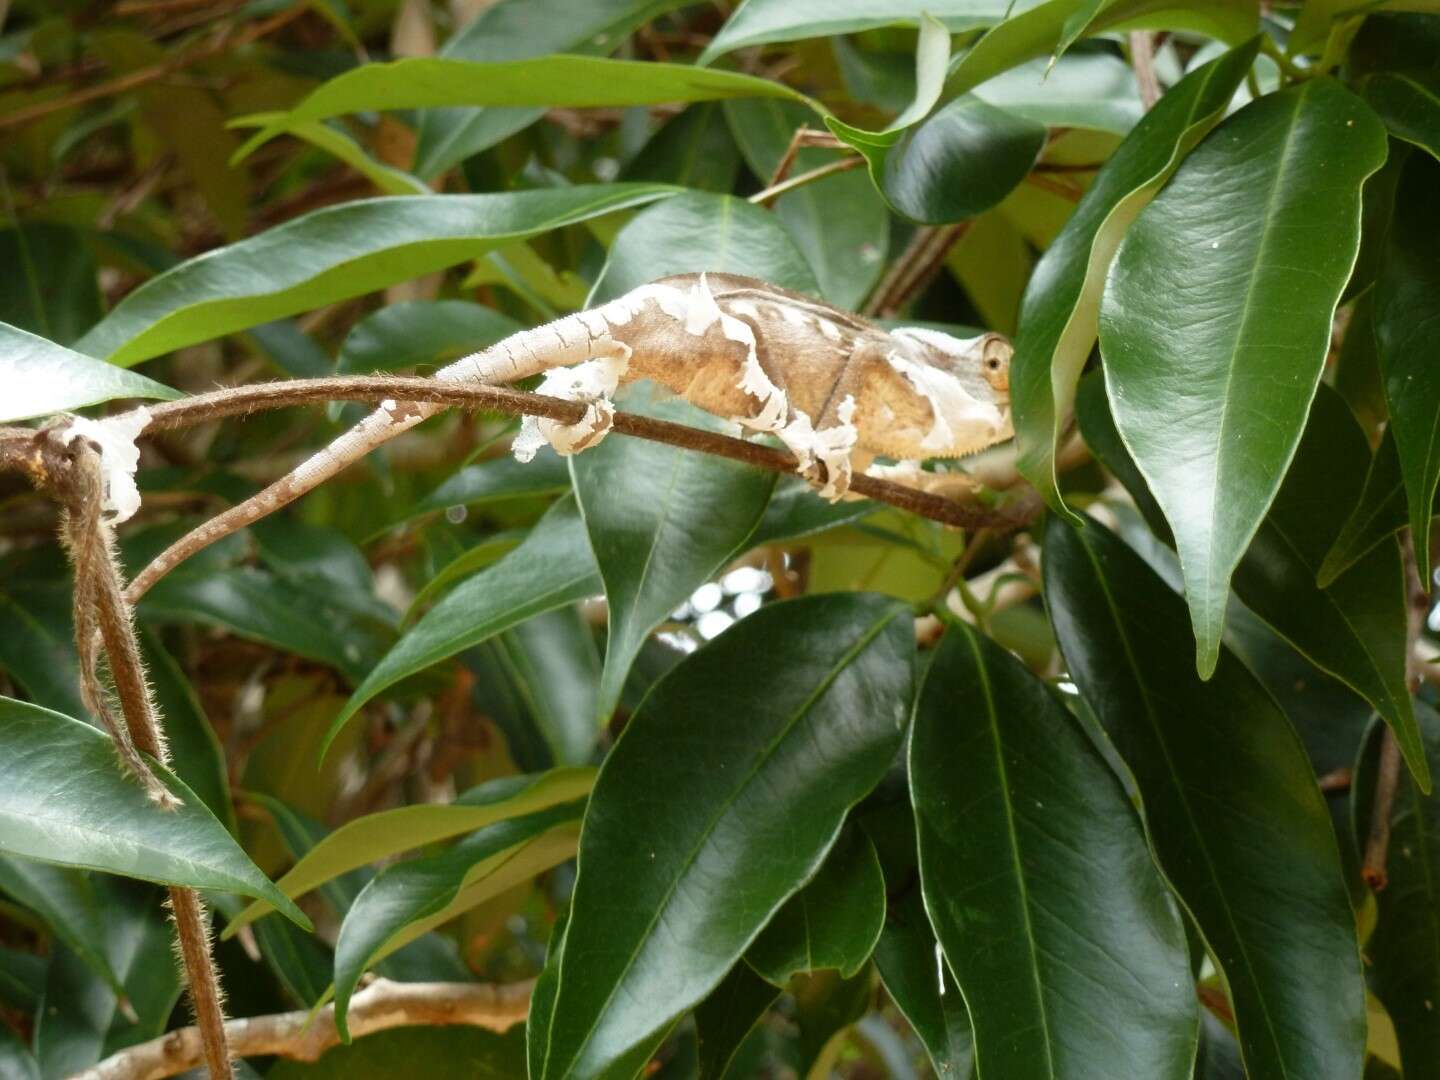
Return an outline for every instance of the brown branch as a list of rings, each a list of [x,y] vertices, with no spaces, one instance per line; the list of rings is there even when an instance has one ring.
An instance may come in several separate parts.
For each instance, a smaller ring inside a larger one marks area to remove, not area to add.
[[[398,983],[379,978],[351,1000],[347,1016],[350,1033],[355,1038],[396,1027],[470,1025],[502,1033],[526,1018],[533,982],[499,985],[475,983]],[[229,1021],[224,1027],[231,1047],[238,1057],[277,1056],[302,1061],[313,1061],[340,1042],[332,1004],[319,1011],[312,1023],[309,1012],[304,1010]],[[201,1049],[197,1030],[190,1026],[123,1050],[77,1074],[70,1080],[158,1080],[185,1072],[201,1063]]]
[[[586,416],[587,404],[501,387],[441,383],[430,379],[371,376],[286,381],[228,389],[152,406],[148,433],[261,410],[335,401],[379,402],[387,399],[435,402],[514,415],[532,415],[567,423],[578,423]],[[876,478],[858,475],[850,483],[853,492],[955,527],[1013,529],[1032,522],[1042,509],[1038,500],[1023,500],[1009,508],[993,509],[959,502]],[[783,451],[746,440],[626,412],[615,413],[614,432],[730,458],[771,472],[794,473],[798,464],[793,456]],[[0,467],[4,464],[4,441],[0,431]]]
[[[928,226],[917,229],[906,248],[891,266],[874,290],[863,308],[862,314],[889,318],[895,317],[910,299],[917,294],[938,270],[951,247],[961,239],[971,223],[967,221],[935,228]]]
[[[1155,66],[1155,35],[1149,31],[1134,31],[1129,34],[1131,59],[1142,104],[1147,111],[1154,106],[1161,96],[1161,90]]]
[[[786,150],[776,167],[767,186],[773,187],[785,179],[793,166],[799,151],[804,147],[845,150],[850,148],[830,132],[812,129],[807,126],[802,126],[796,130]]]
[[[833,174],[850,170],[866,164],[865,159],[857,154],[823,165],[791,178],[780,181],[749,197],[749,203],[763,206],[792,190],[814,182]]]
[[[1388,881],[1387,864],[1394,802],[1401,782],[1402,759],[1393,730],[1387,724],[1383,733],[1367,839],[1361,870],[1362,878],[1375,892],[1384,889]],[[1406,671],[1408,692],[1413,694],[1418,690],[1422,675],[1416,649],[1430,604],[1429,592],[1419,575],[1411,536],[1407,529],[1402,547],[1407,599]]]
[[[52,100],[43,102],[0,116],[0,129],[20,126],[68,108],[135,89],[160,80],[182,69],[231,49],[242,47],[285,26],[308,10],[308,4],[297,4],[232,36],[228,30],[222,31],[212,42],[150,67],[139,69]]]

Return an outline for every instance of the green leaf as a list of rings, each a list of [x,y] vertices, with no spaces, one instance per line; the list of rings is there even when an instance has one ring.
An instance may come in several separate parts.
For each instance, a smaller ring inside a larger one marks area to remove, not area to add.
[[[20,228],[0,229],[0,264],[9,271],[0,280],[0,321],[63,344],[71,343],[99,319],[103,312],[95,253],[85,234],[76,228],[44,222],[28,222]]]
[[[1175,533],[1195,633],[1197,670],[1206,678],[1217,663],[1231,574],[1267,511],[1298,443],[1328,350],[1332,318],[1358,250],[1361,184],[1386,158],[1384,128],[1360,100],[1329,79],[1318,79],[1257,99],[1223,123],[1187,158],[1168,185],[1131,224],[1110,272],[1099,321],[1108,391],[1117,426]]]
[[[1201,682],[1190,661],[1184,604],[1133,551],[1093,520],[1078,530],[1053,517],[1045,536],[1044,585],[1053,625],[1071,674],[1133,778],[1155,859],[1197,926],[1228,988],[1248,1069],[1256,1076],[1351,1077],[1360,1072],[1365,1038],[1365,1005],[1355,926],[1325,805],[1298,737],[1265,691],[1227,649],[1221,651],[1213,679]]]
[[[951,971],[942,961],[941,953],[925,909],[923,896],[912,878],[910,891],[900,901],[891,901],[884,928],[874,951],[876,965],[888,994],[924,1044],[939,1080],[970,1080],[974,1065],[973,1036],[965,1001]]]
[[[637,286],[671,274],[708,271],[747,274],[785,288],[814,295],[820,290],[806,261],[774,215],[737,197],[690,191],[639,213],[615,236],[606,264],[586,306],[592,307],[618,297]]]
[[[376,160],[346,132],[338,126],[319,121],[285,123],[286,112],[265,112],[231,121],[231,127],[283,128],[286,133],[301,139],[329,153],[367,178],[385,195],[427,195],[433,192],[423,181],[409,173]]]
[[[613,107],[716,100],[733,97],[770,96],[805,102],[821,112],[823,107],[783,83],[738,73],[677,64],[574,55],[552,55],[532,59],[492,62],[477,62],[446,58],[410,58],[362,65],[324,83],[288,112],[251,137],[236,157],[241,158],[292,126],[357,112],[463,106],[578,107]]]
[[[163,719],[174,771],[233,835],[237,830],[224,751],[193,688],[176,660],[152,634],[143,631],[141,637],[146,665],[156,704]]]
[[[91,726],[39,707],[0,697],[0,841],[0,852],[56,864],[94,869],[165,884],[229,891],[267,901],[303,928],[311,926],[305,916],[258,870],[199,798],[164,769],[157,767],[157,773],[184,804],[172,813],[154,806],[133,779],[122,774],[109,738]]]
[[[526,1028],[527,1077],[543,1076],[545,1056],[548,1050],[548,1034],[553,1013],[559,977],[559,963],[563,950],[564,939],[569,917],[568,906],[560,911],[548,939],[545,961],[533,987]]]
[[[832,594],[766,606],[682,661],[652,689],[602,768],[586,817],[571,915],[542,1077],[595,1076],[646,1043],[716,986],[777,909],[817,868],[838,834],[845,811],[880,779],[901,741],[911,680],[912,632],[906,608],[874,594]]]
[[[279,893],[291,898],[299,897],[349,871],[399,853],[586,796],[593,782],[594,770],[578,768],[557,769],[537,776],[506,777],[474,788],[449,804],[420,804],[372,814],[347,822],[320,840],[275,884]],[[274,902],[266,900],[251,905],[227,925],[221,938],[232,937],[239,929],[272,910]]]
[[[748,1035],[780,994],[780,990],[759,976],[746,962],[736,964],[722,982],[695,1010],[700,1080],[721,1080]]]
[[[372,668],[335,719],[325,739],[321,755],[352,716],[368,701],[399,681],[539,614],[600,593],[602,587],[575,500],[566,498],[556,503],[534,528],[525,542],[493,565],[456,587],[402,635],[393,648]]]
[[[609,623],[604,666],[596,703],[596,722],[603,722],[614,710],[635,657],[652,630],[741,551],[767,508],[776,476],[735,461],[645,440],[605,439],[600,445],[569,460],[574,489],[608,601]],[[623,403],[627,410],[710,430],[722,430],[722,422],[681,400],[647,400],[632,392]]]
[[[641,148],[619,177],[623,180],[672,183],[726,195],[733,189],[741,158],[734,140],[726,124],[721,104],[703,101],[685,109],[677,116],[666,122]],[[802,112],[809,112],[797,104]]]
[[[1363,86],[1363,96],[1384,122],[1392,135],[1424,149],[1433,157],[1440,159],[1440,72],[1426,71],[1422,72],[1382,72],[1366,80]]]
[[[1257,38],[1191,73],[1162,97],[1111,155],[1033,272],[1023,298],[1011,374],[1020,470],[1057,510],[1064,512],[1055,474],[1054,454],[1075,395],[1076,383],[1097,336],[1100,299],[1109,265],[1129,225],[1169,178],[1191,148],[1220,120],[1235,90],[1251,66],[1259,45]]]
[[[279,1059],[265,1074],[267,1080],[391,1080],[398,1076],[462,1076],[470,1080],[512,1080],[525,1074],[524,1046],[516,1030],[503,1035],[476,1026],[413,1026],[377,1032],[351,1043],[334,1046],[313,1063]]]
[[[662,198],[674,190],[658,184],[601,184],[476,195],[392,197],[355,201],[318,210],[260,234],[184,262],[133,291],[76,345],[79,350],[125,367],[172,350],[365,293],[460,263],[527,237]]]
[[[1377,922],[1366,948],[1373,988],[1394,1021],[1406,1076],[1424,1076],[1440,1058],[1440,1016],[1433,1007],[1440,998],[1440,883],[1433,868],[1440,863],[1440,800],[1424,796],[1413,781],[1401,776],[1399,792],[1393,805],[1386,871],[1388,882],[1376,895]],[[1415,703],[1428,761],[1434,769],[1440,769],[1440,717],[1428,703]],[[1356,767],[1356,776],[1369,778],[1352,793],[1352,805],[1363,813],[1373,805],[1373,768]],[[1373,765],[1378,739],[1369,740]]]
[[[349,1001],[363,973],[377,962],[436,926],[574,856],[584,802],[572,802],[492,824],[439,854],[403,862],[382,870],[360,893],[342,923],[335,949],[335,1021],[343,1038],[348,1038],[347,1014]]]
[[[1326,587],[1377,545],[1406,526],[1408,522],[1404,480],[1393,429],[1388,426],[1374,454],[1359,498],[1322,564],[1318,577],[1320,587]],[[1432,518],[1437,508],[1432,505]]]
[[[457,300],[417,300],[388,305],[355,323],[342,345],[334,368],[337,374],[364,373],[442,364],[491,345],[525,328],[519,322],[490,308],[469,301]]]
[[[939,21],[948,30],[954,32],[992,25],[1006,18],[1013,0],[868,0],[858,3],[837,4],[828,0],[747,0],[728,20],[697,61],[705,65],[723,54],[749,46],[847,34],[890,25],[918,26],[926,16]]]
[[[852,171],[833,175],[783,194],[773,203],[773,211],[811,267],[823,298],[844,310],[858,309],[884,269],[890,227],[889,214],[867,177]],[[797,130],[814,119],[809,110],[795,103],[770,99],[738,99],[724,102],[722,106],[734,137],[757,180],[764,185],[774,175]],[[796,176],[834,160],[833,152],[804,147],[796,153],[791,173]]]
[[[476,506],[514,498],[560,494],[571,489],[568,462],[548,447],[543,447],[532,461],[523,464],[508,453],[463,467],[409,509],[403,520],[412,520],[423,515],[443,511],[453,506]]]
[[[831,502],[817,497],[812,487],[803,479],[796,477],[781,477],[775,488],[764,514],[747,542],[750,548],[808,537],[841,526],[855,523],[877,511],[877,504],[866,500]]]
[[[1235,570],[1234,589],[1240,600],[1312,663],[1346,683],[1375,707],[1395,731],[1414,775],[1427,790],[1430,782],[1407,690],[1404,577],[1399,550],[1394,543],[1374,547],[1325,588],[1315,583],[1337,527],[1333,507],[1354,505],[1360,500],[1368,463],[1367,441],[1351,413],[1332,389],[1320,387],[1293,462],[1265,518]],[[1099,393],[1088,393],[1080,412],[1082,432],[1102,462],[1125,484],[1144,511],[1150,497],[1115,428]]]
[[[1153,867],[1141,828],[1120,785],[1062,705],[1009,653],[963,624],[944,637],[926,674],[916,710],[908,760],[926,910],[971,1012],[977,1065],[983,1076],[1184,1077],[1193,1056],[1197,1017],[1182,926]]]
[[[540,614],[499,635],[494,643],[496,653],[548,750],[548,762],[560,765],[580,765],[590,761],[599,733],[597,699],[602,664],[590,626],[576,609],[570,607]]]
[[[334,666],[353,680],[361,679],[375,665],[393,639],[393,631],[370,620],[356,618],[354,611],[343,606],[343,599],[318,588],[305,588],[292,581],[285,587],[277,576],[252,567],[240,566],[217,569],[188,567],[167,576],[148,592],[136,609],[145,623],[198,623],[222,627],[245,637]]]
[[[1141,102],[1133,70],[1120,59],[1107,53],[1087,52],[1069,54],[1052,63],[1041,58],[1018,66],[987,81],[974,91],[974,96],[1011,114],[1049,125],[1127,134],[1143,118],[1145,110]]]
[[[992,29],[950,69],[944,92],[945,99],[953,98],[1016,66],[1037,57],[1054,54],[1066,34],[1066,29],[1094,7],[1094,0],[1048,0],[1011,17]],[[1156,0],[1114,0],[1084,26],[1087,36],[1111,30],[1144,28],[1195,31],[1236,45],[1257,33],[1259,6],[1256,0],[1213,0],[1202,4]]]
[[[0,855],[0,890],[39,916],[54,935],[96,976],[116,993],[122,992],[122,986],[106,955],[106,929],[90,878],[79,870]]]
[[[578,6],[571,0],[501,0],[488,6],[446,42],[441,51],[443,57],[473,61],[509,61],[562,53],[603,54],[614,50],[640,25],[685,4],[688,0],[591,0]],[[415,169],[426,178],[434,176],[530,125],[544,114],[544,108],[491,108],[487,109],[431,109],[420,113]]]
[[[71,410],[119,398],[176,399],[183,394],[153,380],[81,354],[5,323],[0,323],[0,384],[7,388],[0,406],[0,423]]]
[[[964,220],[998,204],[1022,181],[1034,165],[1046,141],[1045,125],[996,107],[973,95],[965,95],[950,102],[909,130],[897,128],[878,133],[864,132],[827,118],[832,131],[866,157],[877,188],[895,210],[914,221],[935,224]]]
[[[18,574],[7,579],[0,593],[0,616],[15,632],[0,634],[0,667],[21,687],[32,702],[61,713],[85,717],[86,710],[79,693],[79,670],[71,618],[71,597],[68,582],[43,581],[26,582]]]
[[[42,1080],[39,1066],[34,1057],[19,1037],[8,1025],[0,1026],[0,1074],[15,1080]]]
[[[794,973],[836,969],[844,979],[854,977],[869,959],[884,924],[886,904],[884,880],[873,843],[860,830],[851,828],[842,834],[813,878],[781,907],[745,954],[746,962],[777,987],[784,987]]]
[[[0,1002],[26,1013],[32,1013],[39,1002],[43,987],[48,958],[34,953],[0,946]],[[0,1031],[9,1031],[8,1026]]]
[[[1425,155],[1411,155],[1400,181],[1395,210],[1397,226],[1391,230],[1388,249],[1375,290],[1374,324],[1381,372],[1405,488],[1411,531],[1420,577],[1428,582],[1431,564],[1428,526],[1440,476],[1440,367],[1435,362],[1436,335],[1440,333],[1440,255],[1433,240],[1440,234],[1440,202],[1434,195],[1440,188],[1440,162]]]

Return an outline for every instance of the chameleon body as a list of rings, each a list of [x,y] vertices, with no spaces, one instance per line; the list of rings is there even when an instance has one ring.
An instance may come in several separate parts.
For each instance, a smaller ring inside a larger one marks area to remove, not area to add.
[[[964,456],[1012,436],[1007,376],[1012,347],[995,333],[964,341],[921,327],[889,330],[800,294],[736,274],[682,274],[639,287],[612,302],[521,332],[438,371],[436,380],[496,385],[545,374],[540,392],[592,403],[577,425],[526,417],[514,450],[524,460],[547,441],[562,453],[578,453],[605,437],[613,412],[608,399],[619,385],[648,378],[706,410],[752,431],[774,434],[797,456],[801,472],[829,499],[843,497],[854,468],[865,469],[877,455],[905,461]],[[182,559],[294,500],[445,406],[389,401],[261,493],[223,513],[165,551],[131,584],[131,602]],[[914,469],[888,478],[929,476]]]

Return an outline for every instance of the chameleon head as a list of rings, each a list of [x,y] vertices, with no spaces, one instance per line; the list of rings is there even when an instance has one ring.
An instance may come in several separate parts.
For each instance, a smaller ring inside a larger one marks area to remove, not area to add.
[[[992,406],[1000,414],[1001,426],[993,441],[999,441],[1014,435],[1010,408],[1009,377],[1013,346],[1003,335],[986,333],[972,339],[960,339],[936,330],[920,327],[901,327],[892,331],[892,335],[910,345],[913,358],[952,377],[960,390],[974,402]]]

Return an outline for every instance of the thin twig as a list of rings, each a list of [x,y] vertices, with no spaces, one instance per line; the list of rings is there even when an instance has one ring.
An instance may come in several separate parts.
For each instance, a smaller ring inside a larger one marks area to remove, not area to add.
[[[397,983],[381,978],[351,999],[347,1015],[350,1034],[355,1038],[401,1026],[469,1025],[502,1033],[526,1018],[533,982],[499,985],[476,983]],[[331,1003],[313,1017],[305,1010],[228,1021],[224,1029],[237,1057],[277,1056],[302,1061],[313,1061],[340,1042]],[[74,1076],[70,1080],[161,1080],[184,1072],[201,1064],[201,1049],[196,1028],[187,1027],[127,1048]]]
[[[848,149],[848,145],[844,143],[831,133],[812,129],[807,126],[802,126],[795,131],[786,150],[776,167],[767,186],[774,186],[784,180],[793,166],[799,151],[803,148]]]
[[[837,160],[777,183],[749,197],[749,202],[756,205],[765,205],[787,192],[814,182],[833,174],[850,170],[865,165],[865,159],[857,154]]]
[[[0,129],[24,125],[59,111],[138,88],[160,80],[175,72],[231,49],[238,48],[280,29],[306,12],[309,5],[297,4],[232,36],[228,31],[223,31],[210,43],[150,67],[139,69],[84,89],[0,116]]]
[[[917,229],[906,248],[895,261],[875,288],[862,310],[862,314],[887,318],[895,317],[938,270],[949,251],[963,236],[970,226],[969,220],[946,226],[927,226]]]

